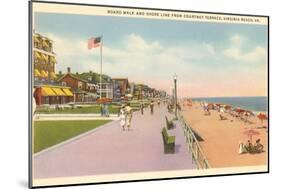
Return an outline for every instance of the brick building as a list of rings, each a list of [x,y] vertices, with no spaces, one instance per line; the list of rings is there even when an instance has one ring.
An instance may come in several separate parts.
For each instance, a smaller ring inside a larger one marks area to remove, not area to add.
[[[62,85],[63,86],[69,86],[73,92],[74,96],[74,102],[86,102],[93,101],[97,98],[96,94],[98,87],[95,83],[90,80],[86,80],[82,78],[81,78],[79,74],[73,74],[72,75],[71,70],[68,66],[67,73],[65,74],[56,81],[60,82]]]

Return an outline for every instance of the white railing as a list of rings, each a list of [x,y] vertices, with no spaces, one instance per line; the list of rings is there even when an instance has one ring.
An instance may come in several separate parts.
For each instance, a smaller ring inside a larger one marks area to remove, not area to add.
[[[187,122],[184,118],[179,111],[178,115],[178,119],[182,122],[182,126],[183,128],[186,141],[189,151],[190,153],[191,151],[192,159],[196,164],[198,169],[206,169],[211,168],[211,167],[200,145],[191,128]]]

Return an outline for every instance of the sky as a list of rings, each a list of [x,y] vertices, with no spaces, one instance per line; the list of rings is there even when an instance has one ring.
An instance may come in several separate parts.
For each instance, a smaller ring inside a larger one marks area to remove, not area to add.
[[[67,14],[40,13],[36,12],[34,19],[34,25],[35,31],[50,38],[54,41],[54,51],[57,56],[56,72],[61,71],[65,74],[67,67],[71,67],[72,72],[87,72],[91,70],[95,72],[100,72],[100,48],[88,50],[87,45],[88,38],[102,36],[103,45],[102,49],[103,55],[103,73],[113,77],[123,77],[128,78],[130,82],[147,84],[152,87],[171,93],[173,88],[173,75],[177,74],[178,93],[179,97],[215,97],[238,96],[267,96],[267,26],[261,25],[215,23],[205,22],[179,21],[137,18]]]

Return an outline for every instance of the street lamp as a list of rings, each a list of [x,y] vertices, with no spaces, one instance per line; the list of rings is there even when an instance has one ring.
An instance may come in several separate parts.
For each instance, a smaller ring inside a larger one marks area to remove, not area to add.
[[[175,73],[173,77],[174,81],[174,88],[175,102],[175,115],[177,119],[177,76]]]

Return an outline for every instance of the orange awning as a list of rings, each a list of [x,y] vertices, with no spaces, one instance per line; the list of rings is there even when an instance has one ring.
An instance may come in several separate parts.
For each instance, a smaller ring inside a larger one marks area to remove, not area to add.
[[[56,94],[58,96],[66,96],[66,94],[59,88],[52,88],[52,89]]]
[[[56,93],[49,87],[42,87],[42,96],[56,96]]]
[[[62,89],[66,95],[67,96],[73,96],[73,93],[69,90],[71,89],[66,88],[62,88]]]

